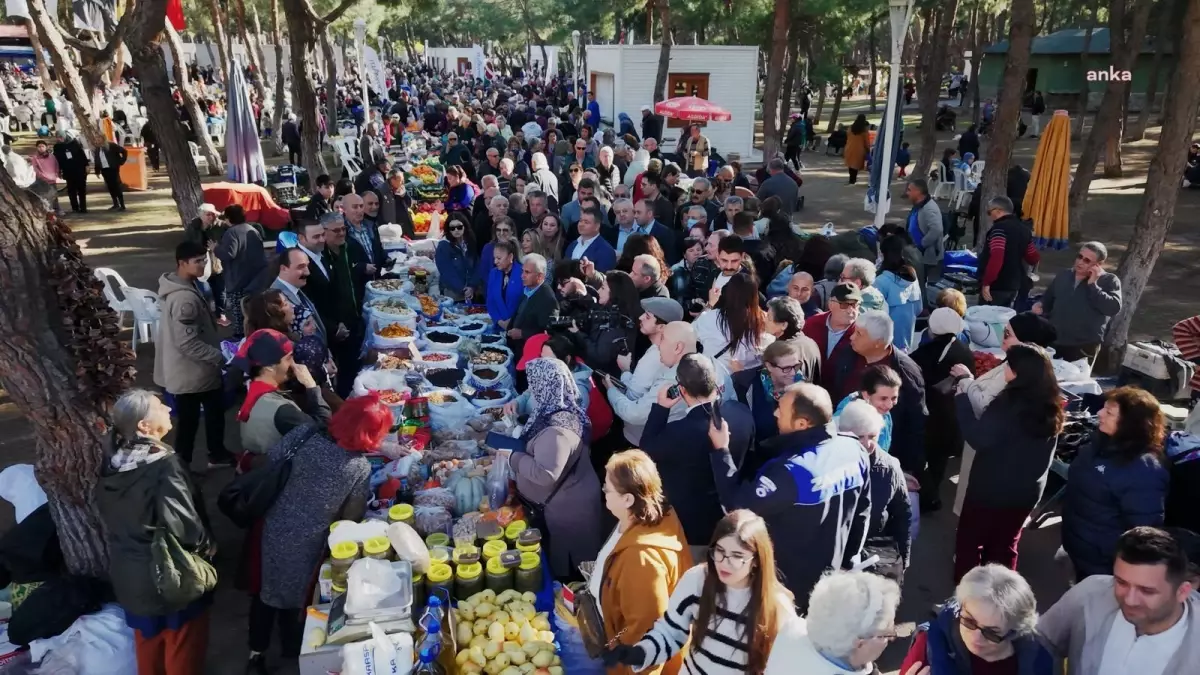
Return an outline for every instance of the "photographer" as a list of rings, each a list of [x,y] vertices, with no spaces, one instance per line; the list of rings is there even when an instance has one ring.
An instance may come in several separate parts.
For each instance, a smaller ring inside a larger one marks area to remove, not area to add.
[[[631,353],[638,336],[637,322],[642,313],[637,289],[628,273],[613,270],[607,273],[598,291],[598,304],[586,316],[582,325],[576,320],[567,330],[571,338],[583,354],[584,361],[592,368],[607,373],[618,373],[618,356]]]
[[[648,391],[658,377],[663,366],[659,357],[659,345],[662,339],[666,325],[672,322],[682,321],[684,316],[683,310],[679,303],[669,299],[656,297],[641,300],[642,313],[638,320],[638,328],[641,335],[650,345],[644,354],[638,355],[635,360],[632,355],[622,355],[617,357],[617,364],[621,371],[620,380],[632,395]]]
[[[681,303],[686,302],[692,284],[693,270],[704,255],[705,240],[698,238],[688,237],[683,240],[683,259],[670,268],[669,289],[671,297],[676,301]]]

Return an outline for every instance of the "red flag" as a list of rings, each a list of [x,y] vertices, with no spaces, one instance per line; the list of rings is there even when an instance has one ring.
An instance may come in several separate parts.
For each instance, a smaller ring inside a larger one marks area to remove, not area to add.
[[[168,0],[166,13],[166,17],[177,31],[183,31],[186,26],[182,4],[182,0]]]

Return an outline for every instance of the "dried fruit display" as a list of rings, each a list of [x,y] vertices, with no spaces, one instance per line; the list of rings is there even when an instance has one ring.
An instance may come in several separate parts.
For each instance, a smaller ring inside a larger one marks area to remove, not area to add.
[[[412,329],[401,324],[397,323],[392,323],[376,331],[379,336],[386,338],[401,338],[412,337],[414,333]]]

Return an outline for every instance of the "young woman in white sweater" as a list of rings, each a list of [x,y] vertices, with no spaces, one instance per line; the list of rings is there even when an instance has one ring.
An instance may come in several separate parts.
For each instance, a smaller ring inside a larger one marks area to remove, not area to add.
[[[748,510],[737,510],[726,515],[715,527],[707,561],[688,570],[676,586],[665,614],[639,642],[633,645],[620,645],[605,653],[604,660],[607,667],[625,664],[638,671],[666,662],[688,644],[683,672],[711,675],[762,675],[778,630],[788,621],[795,620],[794,599],[777,578],[772,544],[763,519]]]

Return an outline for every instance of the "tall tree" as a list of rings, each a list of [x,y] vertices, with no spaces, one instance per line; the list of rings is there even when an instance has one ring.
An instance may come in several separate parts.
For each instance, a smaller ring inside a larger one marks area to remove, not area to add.
[[[275,77],[274,107],[272,121],[276,150],[281,153],[284,148],[281,130],[286,104],[286,81],[283,57],[283,42],[279,19],[279,0],[271,0],[271,29],[274,46],[276,72]]]
[[[766,80],[763,103],[764,158],[772,158],[781,145],[779,116],[780,103],[779,96],[784,74],[789,29],[791,20],[791,7],[790,0],[774,0],[774,13],[770,55],[768,59]],[[783,117],[786,119],[789,106],[785,101]]]
[[[1184,18],[1180,23],[1182,38],[1179,50],[1175,51],[1176,67],[1170,87],[1175,94],[1164,102],[1165,117],[1156,154],[1150,166],[1142,204],[1134,224],[1133,232],[1116,274],[1122,279],[1123,310],[1112,320],[1105,337],[1105,354],[1109,364],[1117,363],[1128,340],[1130,327],[1140,300],[1173,224],[1184,165],[1179,158],[1179,149],[1187,146],[1193,135],[1200,101],[1200,49],[1200,0],[1179,0],[1187,6]]]
[[[0,171],[0,385],[34,430],[37,481],[45,491],[68,568],[75,574],[106,578],[108,570],[105,531],[95,504],[95,487],[105,453],[108,407],[133,380],[133,355],[120,340],[118,322],[66,225],[46,212],[45,206],[28,191],[18,188],[6,171]]]
[[[869,26],[869,57],[870,79],[869,93],[870,101],[870,112],[873,113],[877,112],[878,70],[877,65],[878,53],[877,36],[877,25],[880,18],[872,15]]]
[[[201,109],[188,76],[183,54],[182,40],[177,32],[168,22],[165,26],[166,41],[171,53],[175,80],[193,129],[198,130],[195,135],[197,144],[207,161],[210,175],[222,175],[224,171],[224,163],[211,136],[204,132],[207,117]]]
[[[673,41],[672,32],[670,0],[653,0],[660,20],[660,51],[656,74],[653,102],[657,104],[665,99],[668,80],[671,50]],[[665,119],[661,116],[656,114],[657,119],[663,127],[663,135],[665,135]],[[648,35],[648,40],[652,35]]]
[[[45,92],[53,92],[56,88],[46,63],[39,36],[37,27],[31,19],[26,18],[24,21],[30,41],[30,46],[34,51],[36,67]]]
[[[1092,128],[1084,144],[1070,189],[1068,202],[1070,238],[1080,240],[1084,235],[1084,216],[1088,193],[1102,149],[1109,138],[1119,132],[1121,110],[1126,92],[1125,82],[1114,80],[1108,83]],[[1110,48],[1113,59],[1113,68],[1118,71],[1131,71],[1134,59],[1142,47],[1151,0],[1112,0],[1109,12],[1109,26]]]
[[[1178,29],[1182,17],[1178,16],[1179,10],[1186,10],[1186,3],[1176,0],[1164,0],[1163,5],[1159,7],[1159,15],[1154,36],[1155,50],[1141,107],[1139,113],[1126,138],[1127,141],[1144,140],[1150,114],[1157,102],[1158,86],[1166,49],[1170,46],[1173,31]]]
[[[930,38],[932,42],[929,48],[927,62],[921,76],[919,100],[922,121],[920,142],[921,153],[913,175],[923,176],[928,174],[937,149],[935,119],[937,114],[939,94],[941,89],[942,77],[948,66],[948,49],[959,0],[947,0],[938,7],[935,27],[931,32]]]
[[[232,44],[229,39],[223,14],[217,0],[206,0],[211,16],[214,32],[214,38],[217,44],[220,60],[220,80],[225,83],[229,82],[229,70],[232,59]]]
[[[1006,194],[1008,168],[1011,162],[1012,149],[1016,139],[1034,29],[1035,14],[1033,0],[1013,0],[1011,8],[1011,18],[1009,22],[1008,45],[997,112],[986,156],[986,163],[981,183],[981,205],[987,204],[994,196]],[[985,209],[981,206],[979,218],[979,230],[985,233],[991,224]]]
[[[1099,11],[1101,0],[1092,0],[1088,4],[1090,15],[1084,37],[1083,44],[1080,54],[1080,89],[1081,93],[1074,121],[1074,127],[1072,133],[1073,137],[1082,137],[1084,125],[1089,103],[1090,82],[1086,74],[1090,68],[1089,60],[1090,56],[1090,49],[1094,32],[1099,20]]]

